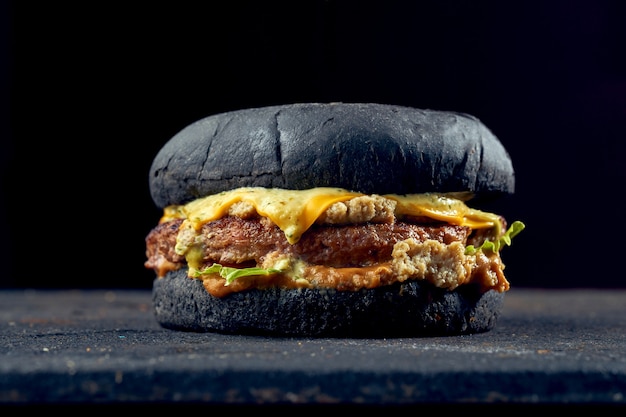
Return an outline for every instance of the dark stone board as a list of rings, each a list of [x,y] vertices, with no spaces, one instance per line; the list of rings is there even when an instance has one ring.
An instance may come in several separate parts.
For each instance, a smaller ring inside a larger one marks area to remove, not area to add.
[[[0,404],[4,406],[90,404],[111,405],[119,404],[281,406],[313,405],[360,406],[414,406],[438,404],[469,405],[544,404],[624,406],[626,399],[626,290],[553,290],[512,288],[506,295],[502,314],[492,331],[472,335],[408,338],[353,339],[349,338],[283,338],[183,332],[162,328],[153,317],[150,290],[0,290]]]

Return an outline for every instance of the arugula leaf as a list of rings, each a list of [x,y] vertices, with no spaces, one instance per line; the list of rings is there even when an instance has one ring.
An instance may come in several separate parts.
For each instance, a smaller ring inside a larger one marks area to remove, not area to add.
[[[198,276],[214,273],[219,273],[226,281],[225,285],[227,286],[236,279],[242,277],[249,276],[268,275],[282,272],[282,269],[270,268],[266,269],[257,267],[241,268],[225,267],[219,264],[215,263],[213,265],[200,271],[194,271],[193,275],[197,278]]]
[[[465,252],[466,255],[473,255],[480,250],[484,252],[490,251],[497,252],[501,250],[504,245],[510,246],[511,244],[512,238],[518,234],[525,228],[525,224],[520,221],[514,221],[504,234],[500,238],[493,242],[487,239],[480,247],[476,248],[472,245],[467,245]]]

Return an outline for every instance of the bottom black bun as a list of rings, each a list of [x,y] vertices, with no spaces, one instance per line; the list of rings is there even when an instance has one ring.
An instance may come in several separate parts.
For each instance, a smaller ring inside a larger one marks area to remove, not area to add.
[[[204,288],[201,281],[187,278],[187,268],[168,273],[164,278],[156,278],[153,284],[153,304],[156,320],[165,328],[184,331],[277,336],[330,337],[382,337],[455,335],[485,332],[494,327],[503,305],[504,293],[492,290],[482,293],[475,286],[464,286],[451,291],[438,288],[426,282],[412,280],[387,286],[353,292],[328,289],[256,289],[230,294],[222,298],[213,297]]]

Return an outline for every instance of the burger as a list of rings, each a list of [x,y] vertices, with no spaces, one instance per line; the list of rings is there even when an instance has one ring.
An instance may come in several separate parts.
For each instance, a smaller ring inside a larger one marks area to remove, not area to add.
[[[514,192],[514,172],[510,156],[495,135],[476,118],[468,114],[373,103],[298,103],[237,110],[208,116],[182,129],[159,150],[149,170],[149,186],[153,202],[164,212],[157,225],[146,235],[146,267],[156,272],[152,290],[154,315],[162,327],[174,330],[276,336],[329,337],[385,337],[471,334],[491,330],[501,313],[505,293],[510,289],[500,251],[525,227],[521,221],[508,223],[503,216],[476,207]]]

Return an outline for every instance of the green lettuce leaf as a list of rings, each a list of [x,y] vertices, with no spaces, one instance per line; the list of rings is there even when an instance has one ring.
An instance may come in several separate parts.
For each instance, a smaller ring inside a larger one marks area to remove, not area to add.
[[[238,278],[249,276],[268,275],[282,272],[282,269],[270,268],[266,269],[257,267],[241,268],[225,267],[219,264],[215,263],[213,265],[200,271],[195,271],[193,274],[196,278],[203,275],[214,273],[219,273],[226,281],[225,285],[227,286]]]
[[[487,240],[483,243],[480,247],[476,248],[472,245],[467,245],[465,252],[466,255],[474,255],[480,250],[484,252],[492,251],[493,252],[497,252],[501,250],[504,245],[510,246],[511,244],[512,238],[518,234],[525,228],[525,224],[520,221],[514,221],[511,225],[504,234],[504,235],[494,242]]]

